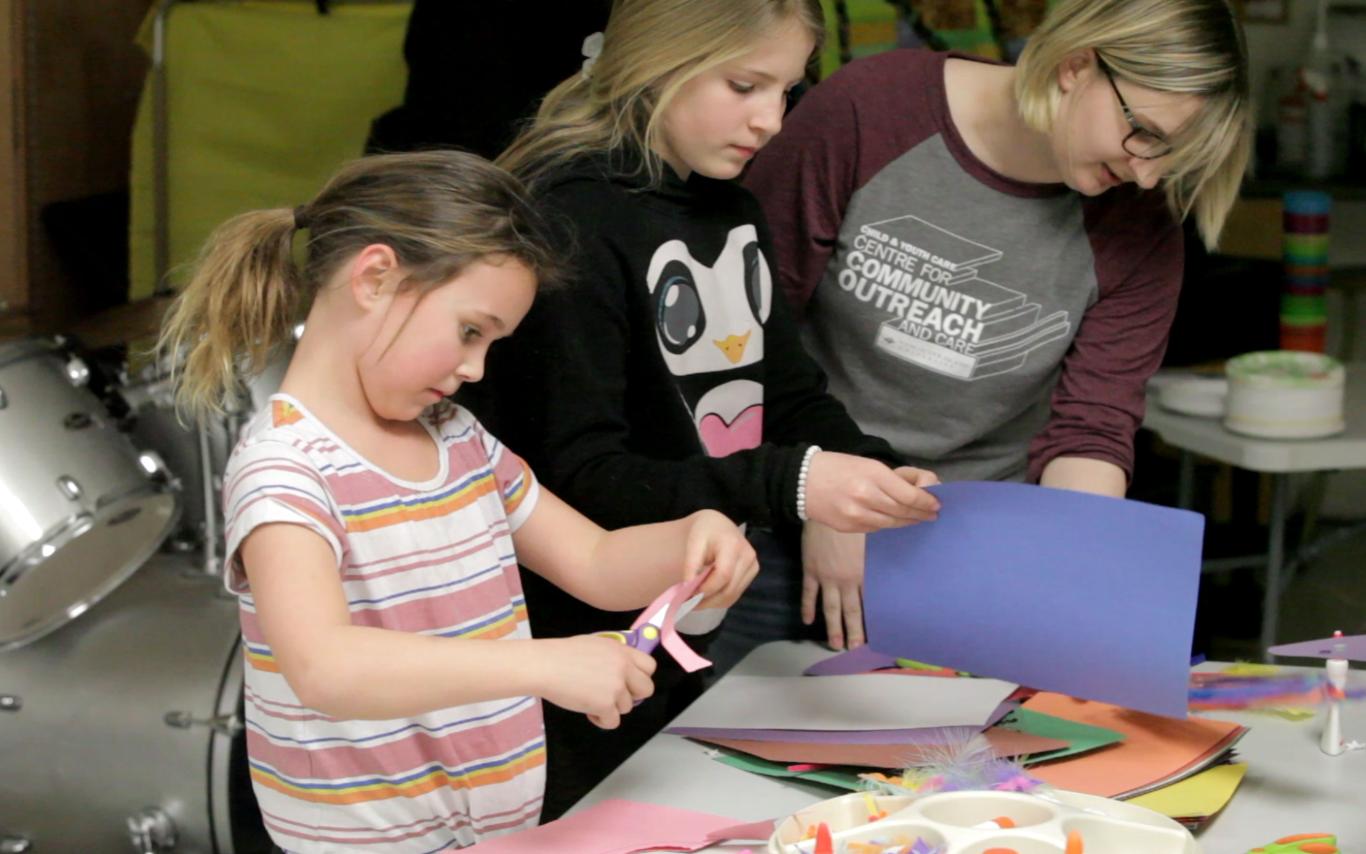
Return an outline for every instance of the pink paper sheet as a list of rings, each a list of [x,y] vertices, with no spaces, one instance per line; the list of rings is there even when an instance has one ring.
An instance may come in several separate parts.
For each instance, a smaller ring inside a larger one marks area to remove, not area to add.
[[[736,818],[613,798],[571,815],[532,829],[482,842],[470,849],[480,854],[547,854],[551,852],[571,854],[623,854],[658,849],[692,852],[707,847],[714,832],[737,826]]]

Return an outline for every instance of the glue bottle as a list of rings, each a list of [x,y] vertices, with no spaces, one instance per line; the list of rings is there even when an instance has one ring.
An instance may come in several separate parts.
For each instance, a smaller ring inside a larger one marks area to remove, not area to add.
[[[1327,718],[1321,738],[1320,747],[1323,752],[1329,755],[1340,755],[1345,748],[1341,731],[1340,710],[1340,701],[1335,697],[1329,701],[1327,709]],[[1342,655],[1344,651],[1344,643],[1338,639],[1333,646],[1333,656],[1325,661],[1328,682],[1339,691],[1345,690],[1348,672],[1348,662]],[[1334,639],[1342,638],[1342,631],[1334,631]]]

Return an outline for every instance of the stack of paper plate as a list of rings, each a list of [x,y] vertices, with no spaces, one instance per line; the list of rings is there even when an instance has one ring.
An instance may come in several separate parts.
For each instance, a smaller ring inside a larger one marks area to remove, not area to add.
[[[1229,385],[1226,403],[1224,424],[1230,431],[1266,438],[1315,438],[1334,434],[1346,428],[1343,410],[1345,372],[1341,364],[1330,357],[1316,353],[1292,351],[1265,351],[1245,354],[1230,360],[1225,367]]]
[[[1205,373],[1182,369],[1160,371],[1149,380],[1148,387],[1156,396],[1158,402],[1162,407],[1182,414],[1206,417],[1218,417],[1224,414],[1228,382],[1223,375],[1212,376]]]

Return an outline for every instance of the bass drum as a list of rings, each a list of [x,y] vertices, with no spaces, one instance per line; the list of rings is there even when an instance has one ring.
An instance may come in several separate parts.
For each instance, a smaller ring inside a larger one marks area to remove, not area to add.
[[[203,574],[189,556],[159,554],[81,619],[33,644],[0,657],[0,851],[65,852],[161,851],[212,854],[264,854],[272,849],[250,786],[242,721],[243,669],[237,602],[222,589],[222,579]]]

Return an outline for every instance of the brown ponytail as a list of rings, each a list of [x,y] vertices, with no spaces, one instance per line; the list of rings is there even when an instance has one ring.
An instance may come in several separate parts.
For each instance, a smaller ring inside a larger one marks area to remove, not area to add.
[[[273,349],[289,338],[293,326],[303,320],[319,288],[346,259],[370,244],[390,245],[407,273],[406,283],[427,288],[451,280],[471,264],[487,256],[512,257],[527,265],[542,282],[555,279],[559,264],[550,247],[546,225],[518,180],[482,158],[464,152],[444,151],[366,157],[344,166],[311,202],[298,208],[255,211],[235,216],[212,233],[196,262],[195,272],[165,321],[157,347],[159,358],[175,367],[178,406],[196,416],[222,412],[241,379],[264,370]],[[302,268],[294,260],[295,233],[306,235]]]

